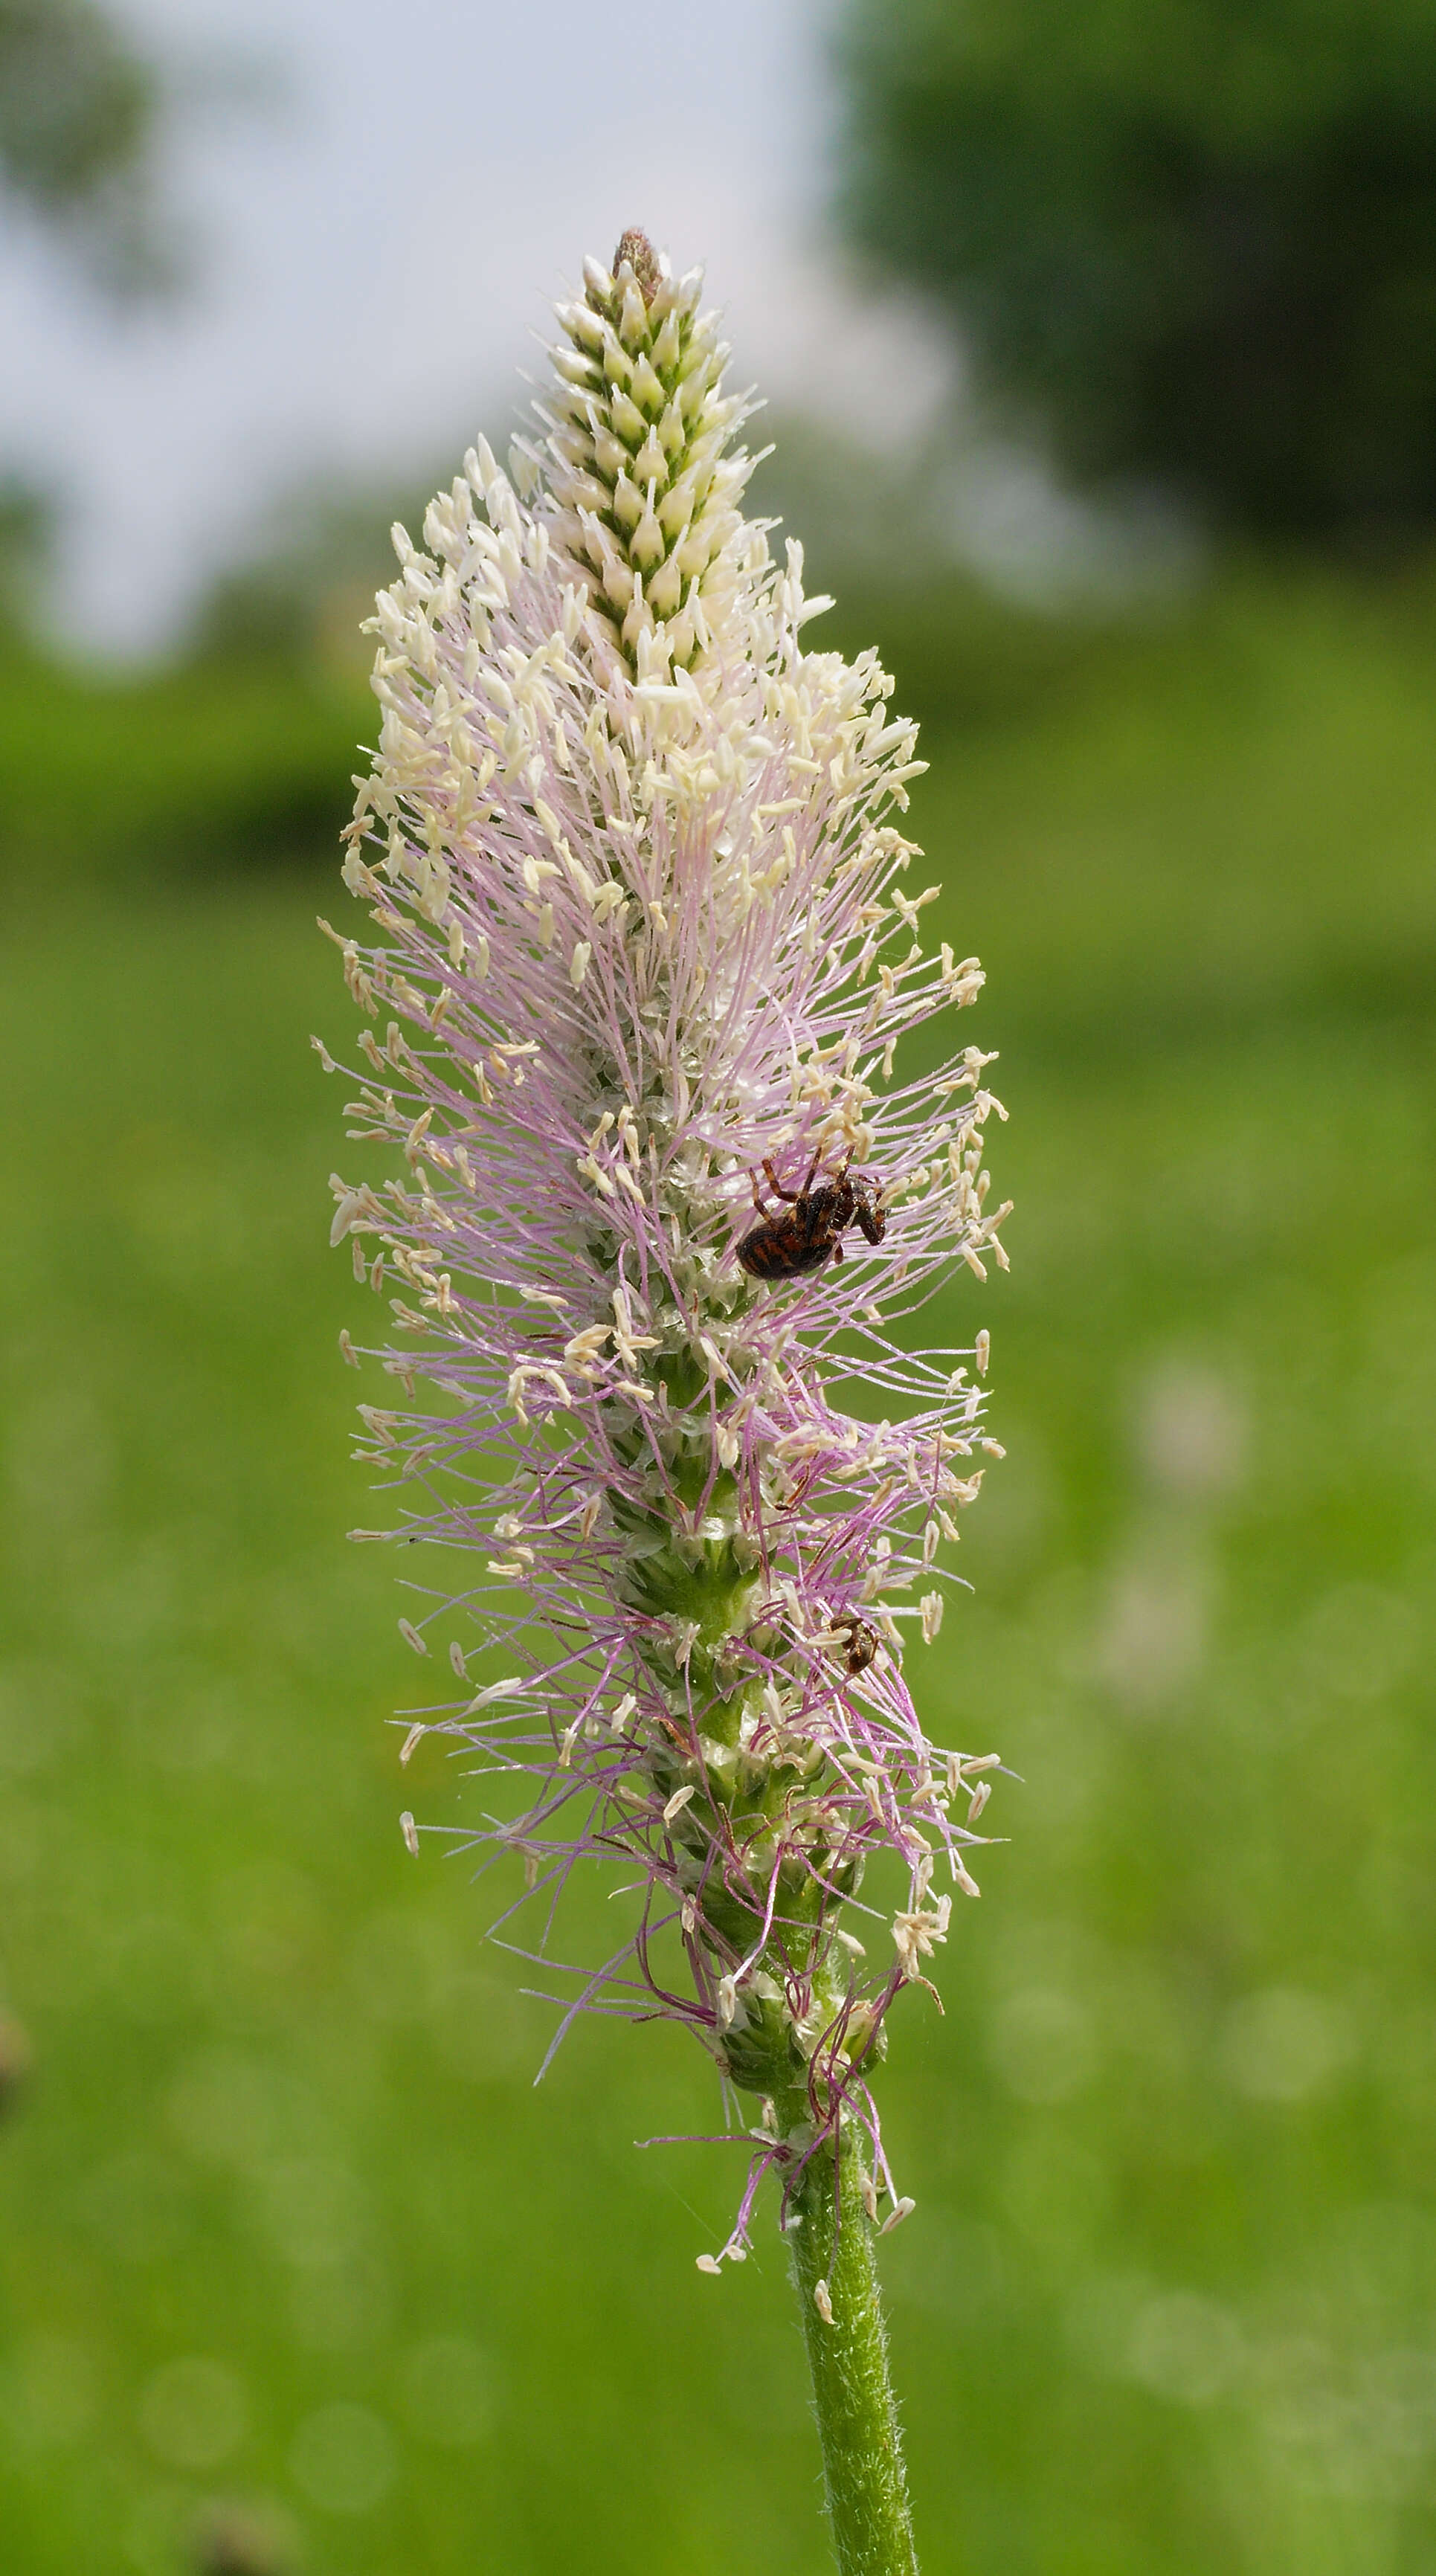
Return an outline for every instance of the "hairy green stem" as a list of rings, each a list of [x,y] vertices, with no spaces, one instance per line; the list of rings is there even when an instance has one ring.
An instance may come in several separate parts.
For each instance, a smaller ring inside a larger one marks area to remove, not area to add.
[[[836,2027],[847,2035],[842,2054],[867,2053],[874,2035],[862,2015],[843,2011],[847,1962],[834,1966],[834,1918],[860,1874],[826,1813],[813,1765],[787,1755],[749,1752],[742,1722],[756,1688],[729,1659],[731,1646],[749,1632],[759,1585],[742,1549],[735,1479],[710,1474],[707,1380],[671,1367],[666,1376],[673,1484],[685,1504],[704,1498],[703,1533],[676,1534],[669,1513],[611,1506],[634,1551],[624,1577],[633,1606],[667,1624],[650,1648],[650,1667],[675,1723],[652,1734],[649,1774],[665,1801],[681,1790],[689,1801],[670,1818],[676,1863],[692,1887],[687,1937],[696,1962],[717,1981],[744,1959],[768,1905],[775,1858],[782,1920],[714,2037],[721,2065],[738,2088],[763,2097],[778,2138],[807,2137],[844,2070],[813,2059],[816,2035]],[[791,2241],[824,2463],[828,2510],[840,2576],[918,2576],[879,2294],[868,2183],[857,2133],[847,2119],[813,2156],[790,2210]],[[738,1846],[739,1870],[711,1867],[714,1848]],[[792,2000],[795,1978],[808,1992],[801,2018]],[[689,1751],[694,1709],[701,1710],[699,1748]]]
[[[845,2126],[838,2164],[826,2149],[813,2158],[795,2205],[801,2221],[790,2237],[823,2456],[827,2502],[840,2576],[918,2576],[896,2407],[889,2375],[871,2221],[864,2206],[862,2165],[856,2141]]]

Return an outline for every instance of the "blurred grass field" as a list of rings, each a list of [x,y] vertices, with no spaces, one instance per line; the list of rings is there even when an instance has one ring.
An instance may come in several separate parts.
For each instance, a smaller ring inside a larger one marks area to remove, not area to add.
[[[947,2576],[1418,2576],[1436,2556],[1436,1897],[1430,1600],[1436,1565],[1436,1042],[1436,599],[1428,583],[1235,572],[1164,620],[1084,636],[889,607],[878,628],[930,735],[916,826],[947,889],[933,927],[990,968],[970,1035],[1001,1050],[997,1179],[1016,1198],[1010,1279],[953,1289],[951,1339],[991,1326],[995,1425],[1010,1451],[964,1527],[971,1600],[955,1604],[919,1683],[936,1732],[1009,1759],[982,1884],[941,1959],[945,2020],[918,1995],[895,2020],[885,2120],[914,2218],[883,2249],[925,2570]],[[367,1513],[335,1338],[360,1296],[325,1238],[342,1103],[305,1041],[345,1035],[348,1003],[312,915],[342,905],[313,816],[365,704],[351,689],[185,679],[107,695],[52,683],[38,764],[33,672],[28,721],[0,713],[11,845],[4,959],[4,1660],[0,1672],[0,2001],[27,2029],[34,2063],[1,2125],[0,2563],[20,2576],[180,2576],[217,2501],[244,2502],[311,2576],[728,2574],[747,2562],[820,2576],[817,2457],[777,2235],[719,2284],[696,2274],[736,2196],[736,2153],[631,2142],[714,2122],[707,2063],[669,2031],[580,2027],[533,2091],[550,2017],[484,1932],[501,1892],[402,1848],[396,1811],[463,1812],[434,1752],[401,1779],[386,1719],[412,1688],[390,1558],[342,1540]],[[594,1949],[622,1901],[594,1888],[567,1947]],[[203,722],[227,743],[207,833]]]

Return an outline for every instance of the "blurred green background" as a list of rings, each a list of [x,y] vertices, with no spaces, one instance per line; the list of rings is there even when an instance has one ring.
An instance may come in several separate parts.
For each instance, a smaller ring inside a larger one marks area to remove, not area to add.
[[[1436,1568],[1436,727],[1436,553],[1414,519],[1374,551],[1350,516],[1315,549],[1246,522],[1185,586],[1063,615],[1005,603],[959,567],[895,591],[830,552],[843,603],[814,640],[880,643],[926,733],[915,826],[946,889],[932,927],[990,970],[970,1035],[1001,1050],[997,1180],[1015,1199],[1011,1279],[959,1283],[943,1316],[954,1342],[991,1327],[995,1425],[1010,1450],[963,1530],[967,1578],[921,1684],[934,1733],[1007,1756],[981,1905],[964,1908],[941,1962],[945,2020],[917,1996],[895,2022],[884,2118],[913,2219],[883,2249],[925,2570],[947,2576],[1418,2576],[1436,2557],[1436,1907],[1431,1590]],[[12,627],[0,659],[7,1114],[2,1124],[4,1636],[0,1678],[0,2563],[18,2575],[451,2576],[478,2568],[720,2576],[747,2562],[814,2576],[826,2565],[800,2347],[775,2232],[718,2284],[693,2269],[732,2211],[736,2156],[633,2141],[714,2122],[709,2070],[671,2031],[580,2026],[535,2093],[550,2017],[485,1931],[499,1893],[401,1845],[396,1811],[466,1812],[432,1748],[400,1779],[388,1719],[410,1686],[389,1562],[342,1540],[370,1511],[344,1441],[356,1388],[335,1352],[360,1293],[325,1242],[341,1105],[305,1041],[347,1041],[348,1003],[314,911],[336,909],[335,840],[372,706],[348,637],[379,509],[329,525],[294,603],[264,564],[215,599],[188,655],[128,677],[57,666]],[[569,1915],[568,1956],[613,1937],[599,1886]]]

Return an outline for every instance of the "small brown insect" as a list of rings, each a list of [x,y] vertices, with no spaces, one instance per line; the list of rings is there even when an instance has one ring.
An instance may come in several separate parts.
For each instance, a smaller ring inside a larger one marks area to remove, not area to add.
[[[761,1221],[744,1236],[737,1247],[738,1262],[753,1277],[772,1281],[801,1275],[842,1259],[841,1234],[855,1221],[870,1244],[882,1242],[887,1226],[882,1182],[851,1172],[846,1162],[831,1179],[814,1188],[819,1163],[816,1157],[801,1190],[793,1194],[780,1186],[770,1159],[762,1166],[770,1191],[784,1205],[775,1213],[766,1208],[753,1178],[753,1203]]]
[[[840,1616],[833,1624],[835,1631],[848,1637],[843,1661],[849,1674],[855,1676],[869,1668],[876,1658],[880,1641],[876,1630],[853,1612]]]
[[[650,240],[640,228],[630,227],[621,236],[614,255],[613,272],[616,277],[626,261],[630,266],[646,307],[651,306],[662,278],[662,271],[658,256]]]

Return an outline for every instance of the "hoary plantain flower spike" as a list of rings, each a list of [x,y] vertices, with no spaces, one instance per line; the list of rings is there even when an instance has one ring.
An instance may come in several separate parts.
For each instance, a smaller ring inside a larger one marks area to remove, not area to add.
[[[892,2191],[869,2086],[891,2005],[944,1940],[997,1757],[929,1743],[909,1695],[910,1657],[937,1633],[947,1576],[935,1560],[982,1480],[985,1334],[960,1354],[897,1331],[955,1271],[1003,1259],[983,1158],[987,1055],[960,1047],[937,1072],[903,1077],[895,1053],[906,1032],[977,997],[977,961],[924,950],[899,816],[919,763],[876,657],[805,651],[801,549],[779,562],[740,506],[751,460],[732,445],[749,406],[723,392],[725,352],[698,292],[633,232],[560,311],[551,387],[504,473],[482,442],[425,516],[423,552],[396,528],[400,576],[375,604],[381,744],[359,791],[345,874],[373,929],[337,942],[365,1024],[350,1134],[398,1149],[398,1178],[335,1183],[334,1239],[353,1238],[356,1275],[389,1300],[391,1404],[361,1406],[364,1454],[399,1500],[398,1535],[436,1551],[401,1631],[419,1654],[447,1636],[455,1687],[414,1713],[403,1754],[437,1733],[489,1780],[457,1841],[513,1866],[544,1914],[583,1858],[619,1858],[642,1884],[622,1946],[563,1996],[567,2008],[668,2014],[695,2031],[731,2085],[762,2102],[731,2253],[742,2252],[756,2185],[775,2166],[788,2193],[846,2120],[868,2135],[875,2187]],[[902,1863],[904,1901],[886,1922],[858,1894],[876,1852]]]

